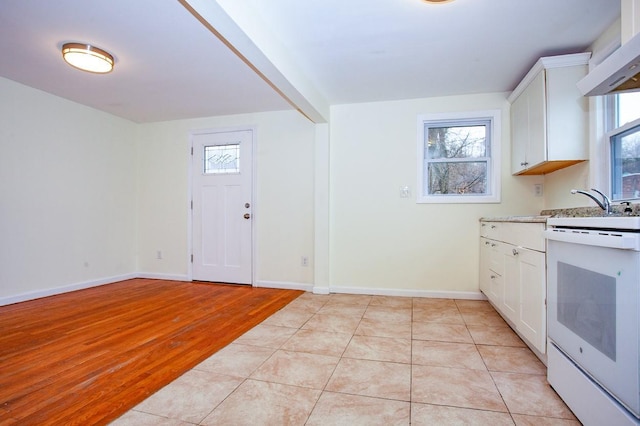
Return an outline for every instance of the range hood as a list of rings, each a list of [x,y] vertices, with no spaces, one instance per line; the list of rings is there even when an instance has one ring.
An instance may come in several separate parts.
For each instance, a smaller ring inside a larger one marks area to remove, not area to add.
[[[634,36],[593,69],[582,79],[577,84],[579,90],[586,96],[592,96],[631,91],[640,91],[640,33]]]

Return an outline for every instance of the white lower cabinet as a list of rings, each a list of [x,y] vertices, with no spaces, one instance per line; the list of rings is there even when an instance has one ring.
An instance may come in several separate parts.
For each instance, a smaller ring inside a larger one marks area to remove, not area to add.
[[[522,248],[518,255],[519,259],[518,263],[519,269],[520,291],[520,309],[518,321],[518,330],[523,337],[542,353],[546,353],[546,258],[545,254],[537,251]]]
[[[508,323],[539,356],[546,354],[546,272],[545,241],[542,233],[546,224],[539,222],[524,223],[518,222],[489,222],[483,221],[480,242],[480,289]]]

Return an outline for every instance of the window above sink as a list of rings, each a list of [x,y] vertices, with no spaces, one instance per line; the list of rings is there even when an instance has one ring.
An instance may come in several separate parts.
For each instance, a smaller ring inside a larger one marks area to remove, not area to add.
[[[606,138],[609,144],[610,164],[609,178],[611,183],[611,197],[613,201],[640,199],[640,91],[615,95],[611,95],[607,101],[605,122],[609,131]]]

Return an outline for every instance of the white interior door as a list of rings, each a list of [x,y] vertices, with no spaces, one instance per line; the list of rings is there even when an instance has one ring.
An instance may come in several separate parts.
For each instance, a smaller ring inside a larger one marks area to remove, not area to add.
[[[194,280],[246,284],[252,284],[252,141],[253,133],[249,130],[244,131],[216,132],[194,135],[192,139],[193,154],[192,159],[193,180],[192,233],[193,255],[192,276]]]

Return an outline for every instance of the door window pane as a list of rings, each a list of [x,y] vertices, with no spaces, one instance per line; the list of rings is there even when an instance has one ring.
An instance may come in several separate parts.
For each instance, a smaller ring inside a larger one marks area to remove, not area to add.
[[[204,174],[221,174],[240,173],[240,144],[230,144],[228,145],[224,145],[204,146]]]

